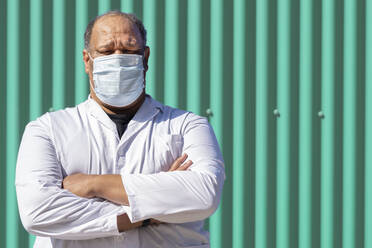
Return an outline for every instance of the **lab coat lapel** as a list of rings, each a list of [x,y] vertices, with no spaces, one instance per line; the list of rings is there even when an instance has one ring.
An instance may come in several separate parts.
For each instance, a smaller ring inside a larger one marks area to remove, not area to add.
[[[94,99],[89,98],[88,106],[90,114],[99,122],[113,132],[117,137],[119,140],[118,132],[117,134],[117,129],[115,124],[108,116],[99,105],[98,103],[93,100]]]
[[[146,126],[146,124],[150,121],[161,111],[163,106],[159,103],[151,98],[151,96],[147,95],[146,94],[146,98],[144,102],[133,118],[129,123],[127,129],[124,133],[121,140],[124,141],[129,139],[134,135],[135,135]]]

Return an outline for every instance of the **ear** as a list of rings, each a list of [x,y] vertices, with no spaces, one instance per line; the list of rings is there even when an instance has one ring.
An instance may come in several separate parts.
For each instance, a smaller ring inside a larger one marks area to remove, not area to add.
[[[83,59],[85,68],[85,72],[89,75],[90,69],[91,68],[90,65],[91,67],[90,62],[91,60],[88,54],[88,52],[85,48],[83,51]]]
[[[150,49],[147,45],[145,48],[144,55],[144,68],[146,72],[148,69],[148,61],[150,54]]]

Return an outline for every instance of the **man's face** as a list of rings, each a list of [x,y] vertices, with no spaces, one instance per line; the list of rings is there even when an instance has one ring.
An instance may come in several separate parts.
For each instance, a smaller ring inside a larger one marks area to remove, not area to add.
[[[149,49],[147,46],[145,49],[141,35],[137,27],[124,17],[116,15],[112,16],[105,16],[97,20],[92,30],[89,51],[85,50],[83,52],[83,57],[85,65],[85,70],[88,75],[91,82],[93,83],[92,75],[93,69],[93,62],[91,58],[95,59],[95,58],[112,54],[138,54],[144,56],[144,67],[147,71],[147,63],[149,55]],[[89,58],[88,52],[90,56]]]

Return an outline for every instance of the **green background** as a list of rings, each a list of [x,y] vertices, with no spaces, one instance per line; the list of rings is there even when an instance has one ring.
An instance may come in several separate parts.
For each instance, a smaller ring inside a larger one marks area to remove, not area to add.
[[[147,78],[147,92],[165,104],[189,110],[209,118],[222,148],[226,164],[226,180],[220,208],[205,224],[209,228],[212,248],[230,247],[325,248],[372,248],[372,1],[364,0],[144,0],[137,1],[129,0],[0,0],[0,146],[0,248],[32,247],[33,237],[27,234],[20,223],[17,209],[14,182],[16,159],[20,139],[26,124],[46,112],[72,106],[85,100],[88,94],[88,83],[82,63],[83,35],[88,20],[113,8],[135,13],[146,25],[151,53]]]

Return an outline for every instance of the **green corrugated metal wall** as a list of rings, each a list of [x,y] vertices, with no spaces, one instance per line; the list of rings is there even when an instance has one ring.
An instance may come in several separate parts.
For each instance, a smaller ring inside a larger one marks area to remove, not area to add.
[[[14,185],[14,174],[19,141],[26,123],[47,111],[75,105],[87,98],[88,84],[82,63],[83,33],[88,20],[97,15],[113,8],[136,13],[146,24],[151,53],[147,83],[147,91],[158,100],[209,117],[224,153],[227,177],[220,207],[208,222],[213,248],[229,247],[326,248],[372,247],[372,1],[364,0],[279,0],[156,0],[114,0],[110,1],[96,0],[0,0],[0,135],[1,139],[0,166],[0,247],[14,248],[31,246],[33,238],[27,235],[19,222]]]

